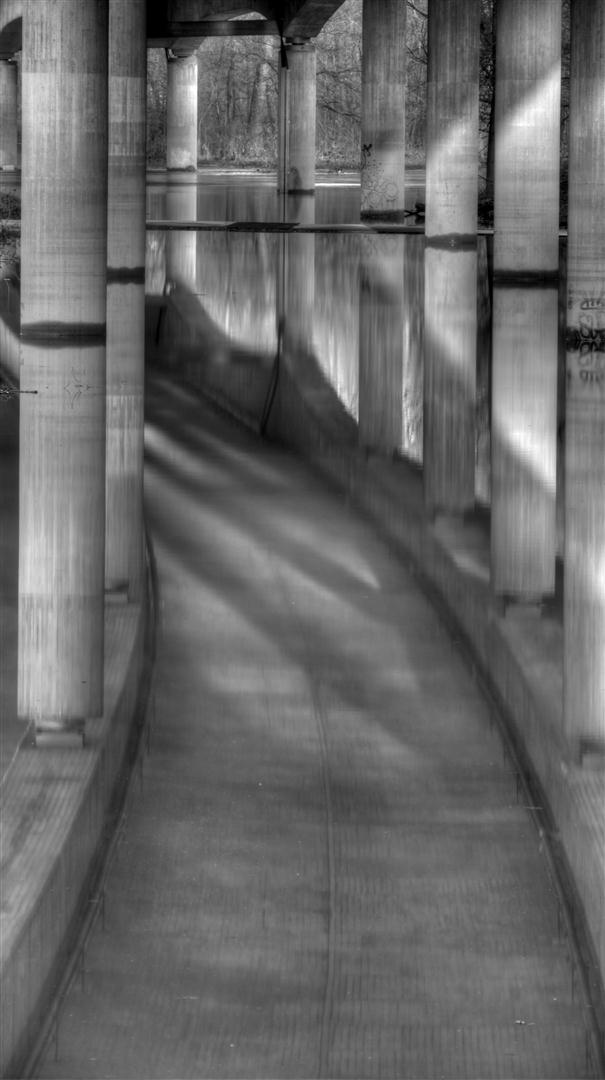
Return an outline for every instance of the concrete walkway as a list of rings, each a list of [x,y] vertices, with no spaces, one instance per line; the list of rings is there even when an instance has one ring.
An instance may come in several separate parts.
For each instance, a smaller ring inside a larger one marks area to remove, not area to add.
[[[49,1077],[585,1077],[585,1030],[571,994],[571,973],[536,835],[490,724],[489,710],[416,584],[364,522],[298,460],[253,438],[167,379],[150,378],[147,436],[147,508],[160,577],[161,619],[152,744],[141,787],[134,779],[125,837],[109,876],[105,932],[98,925],[88,948],[85,985],[74,984],[63,1007],[57,1061],[51,1045],[37,1075]]]

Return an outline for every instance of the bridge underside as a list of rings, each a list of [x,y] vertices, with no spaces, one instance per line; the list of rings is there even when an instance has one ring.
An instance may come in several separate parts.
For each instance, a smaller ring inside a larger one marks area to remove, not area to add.
[[[343,0],[261,0],[251,4],[234,3],[229,0],[165,0],[165,4],[158,4],[156,0],[147,0],[147,43],[148,47],[195,50],[207,36],[247,36],[270,35],[292,40],[307,39],[317,36],[326,22],[342,4]],[[9,59],[22,48],[22,16],[24,0],[6,0],[0,7],[0,59]]]
[[[225,0],[171,0],[161,7],[148,0],[147,11],[148,46],[154,47],[178,48],[182,40],[190,47],[196,47],[208,36],[234,36],[281,35],[285,40],[308,39],[317,35],[325,23],[341,5],[342,0],[291,0],[284,2],[262,0],[254,5],[234,4]]]

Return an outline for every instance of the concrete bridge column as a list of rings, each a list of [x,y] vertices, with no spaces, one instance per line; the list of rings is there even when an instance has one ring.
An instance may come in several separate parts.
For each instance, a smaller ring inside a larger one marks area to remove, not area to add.
[[[107,402],[105,587],[110,591],[125,591],[130,600],[139,598],[144,585],[143,494],[143,410],[145,293],[146,81],[146,0],[109,0],[109,125],[107,304]]]
[[[360,446],[387,454],[401,450],[403,422],[403,352],[404,330],[403,292],[404,286],[404,251],[405,237],[372,234],[361,237],[359,320],[359,365],[358,418]]]
[[[198,137],[198,58],[196,52],[187,55],[169,56],[167,66],[167,170],[197,171]]]
[[[105,492],[105,379],[107,224],[107,107],[108,6],[105,0],[65,0],[57,5],[44,0],[26,0],[23,21],[22,97],[23,109],[21,276],[21,363],[18,710],[22,718],[34,721],[38,731],[82,731],[85,719],[103,712]]]
[[[495,593],[520,600],[535,600],[554,591],[556,528],[556,437],[557,415],[559,148],[560,109],[561,0],[499,0],[497,25],[492,416],[492,500],[491,523],[492,582]]]
[[[605,746],[605,286],[604,282],[605,216],[605,5],[588,0],[573,0],[572,7],[571,72],[569,130],[568,279],[567,378],[565,441],[565,461],[564,722],[567,735],[581,750],[583,740]]]
[[[293,193],[315,193],[316,119],[316,57],[315,46],[310,42],[292,42],[285,47],[289,67],[280,67],[279,95],[278,170],[278,190]]]
[[[0,169],[16,169],[18,165],[18,69],[16,62],[0,58]]]
[[[367,218],[402,220],[405,203],[405,91],[406,69],[406,0],[363,0],[362,36],[361,183],[361,216]]]
[[[477,306],[478,104],[479,100],[479,15],[476,0],[428,0],[428,44],[429,48],[426,189],[424,436],[423,470],[425,501],[430,515],[440,510],[460,513],[474,505]]]

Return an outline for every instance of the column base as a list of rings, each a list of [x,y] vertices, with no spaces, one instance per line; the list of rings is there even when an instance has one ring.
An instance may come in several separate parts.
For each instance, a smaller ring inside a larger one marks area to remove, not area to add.
[[[85,745],[85,721],[81,719],[67,722],[65,726],[36,726],[34,734],[34,744],[35,748],[66,749],[82,749]]]
[[[197,167],[192,165],[186,166],[166,166],[166,171],[171,172],[178,172],[195,173],[198,171]]]

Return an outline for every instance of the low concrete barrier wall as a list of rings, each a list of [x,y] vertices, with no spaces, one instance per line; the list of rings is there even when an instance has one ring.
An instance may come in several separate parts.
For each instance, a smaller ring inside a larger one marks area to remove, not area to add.
[[[105,716],[87,723],[85,748],[79,749],[36,748],[26,736],[0,790],[0,817],[2,833],[2,885],[0,994],[1,998],[0,1069],[2,1077],[19,1076],[36,1042],[59,981],[79,923],[92,898],[89,892],[112,825],[110,810],[124,782],[129,766],[129,745],[138,708],[145,649],[145,608],[138,605],[108,605],[106,612]]]

